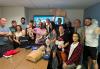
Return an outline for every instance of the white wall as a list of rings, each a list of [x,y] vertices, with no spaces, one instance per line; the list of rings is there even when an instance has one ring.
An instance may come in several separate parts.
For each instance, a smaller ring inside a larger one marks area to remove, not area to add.
[[[66,9],[68,18],[73,22],[73,20],[77,19],[81,19],[79,20],[83,21],[84,9]]]
[[[1,13],[1,6],[0,9],[0,18],[2,16]]]
[[[81,19],[79,20],[83,21],[84,9],[65,9],[65,10],[67,13],[69,19],[73,22],[74,19]],[[52,15],[52,12],[51,14],[50,9],[34,9],[30,8],[32,9],[28,9],[27,13],[26,11],[28,17],[30,18],[28,18],[29,20],[32,19],[33,15]]]
[[[33,15],[52,15],[52,12],[51,14],[50,9],[35,9],[31,8],[17,7],[0,7],[0,17],[4,17],[7,18],[8,22],[8,24],[6,25],[11,26],[11,22],[12,20],[16,20],[19,25],[20,23],[20,18],[22,17],[26,17],[27,22],[29,22],[29,20],[33,19]],[[66,13],[67,12],[68,17],[72,22],[73,20],[79,18],[77,19],[83,20],[84,10],[85,9],[65,9]]]
[[[11,26],[11,22],[12,20],[16,20],[19,25],[20,23],[20,21],[21,17],[25,17],[25,8],[23,7],[1,7],[1,11],[2,15],[0,16],[7,18],[7,26]]]

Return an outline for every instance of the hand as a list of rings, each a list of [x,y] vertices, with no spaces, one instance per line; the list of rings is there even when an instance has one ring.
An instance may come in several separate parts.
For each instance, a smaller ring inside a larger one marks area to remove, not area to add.
[[[8,32],[0,32],[0,35],[5,36],[9,36],[11,34]]]
[[[61,47],[63,46],[58,46],[59,49],[63,48]]]
[[[63,65],[63,69],[67,69],[67,65],[64,61]]]

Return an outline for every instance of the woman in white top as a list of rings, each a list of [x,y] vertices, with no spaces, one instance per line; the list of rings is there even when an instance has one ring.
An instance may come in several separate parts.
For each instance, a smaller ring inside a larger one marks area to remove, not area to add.
[[[16,32],[14,34],[14,39],[13,37],[14,43],[17,47],[18,46],[20,45],[19,37],[24,36],[25,35],[25,31],[21,29],[23,28],[19,25],[17,25],[16,30]]]
[[[80,64],[81,56],[83,49],[81,44],[80,43],[80,38],[78,33],[74,33],[72,39],[73,37],[73,42],[70,46],[69,48],[69,52],[68,56],[67,61],[63,63],[63,69],[73,69],[78,65]]]

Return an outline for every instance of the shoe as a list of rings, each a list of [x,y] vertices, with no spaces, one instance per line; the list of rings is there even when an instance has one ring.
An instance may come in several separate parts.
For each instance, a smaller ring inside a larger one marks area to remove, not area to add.
[[[31,48],[30,44],[29,46],[26,46],[25,49],[30,49]]]
[[[9,55],[3,55],[3,57],[8,58],[12,57],[12,55],[7,56]]]
[[[13,50],[12,50],[5,52],[3,55],[3,56],[8,58],[9,57],[10,57],[15,54],[19,52],[20,51]]]

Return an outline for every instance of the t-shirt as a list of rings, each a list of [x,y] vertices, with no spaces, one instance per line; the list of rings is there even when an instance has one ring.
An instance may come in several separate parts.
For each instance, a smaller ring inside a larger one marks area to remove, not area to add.
[[[69,42],[69,34],[68,33],[64,33],[63,35],[58,37],[58,41],[64,41],[64,44],[68,42]],[[57,49],[61,51],[63,49]],[[66,49],[66,48],[67,47],[63,48]]]
[[[60,41],[64,41],[64,44],[69,41],[69,34],[65,32],[64,33],[63,35],[58,37],[59,42]]]
[[[21,24],[22,29],[25,30],[27,28],[27,24]]]
[[[41,35],[45,35],[46,31],[46,29],[34,28],[35,33]]]
[[[89,26],[85,26],[85,45],[91,47],[98,47],[99,34],[98,36],[95,32],[95,31],[98,27],[98,24],[96,23],[91,23],[93,24]]]
[[[11,32],[12,32],[12,33],[16,31],[15,27],[9,27]]]
[[[6,36],[0,36],[0,45],[3,45],[8,44],[9,40],[10,39]],[[10,34],[10,29],[8,27],[4,26],[5,27],[0,26],[0,32],[9,32]]]

